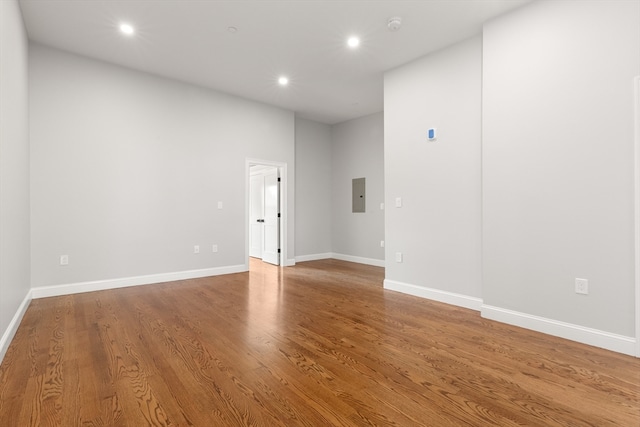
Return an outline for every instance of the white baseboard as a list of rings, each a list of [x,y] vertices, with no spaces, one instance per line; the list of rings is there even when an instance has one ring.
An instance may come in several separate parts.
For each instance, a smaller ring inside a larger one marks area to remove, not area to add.
[[[424,287],[406,283],[384,279],[384,288],[444,303],[479,311],[482,305],[482,300],[479,298],[469,296],[431,288]]]
[[[296,256],[295,259],[296,262],[302,262],[319,260],[328,259],[336,259],[346,261],[381,267],[385,267],[385,261],[381,260],[354,256],[328,252],[329,253],[324,253],[304,255]]]
[[[295,259],[287,259],[285,262],[284,266],[286,267],[291,266],[295,266],[297,259],[298,258],[293,258]]]
[[[94,281],[48,286],[34,287],[31,291],[31,295],[33,299],[87,292],[158,283],[174,281],[236,273],[248,271],[248,266],[244,265],[239,265],[178,272],[149,275],[107,280]]]
[[[603,331],[523,313],[483,304],[482,299],[435,289],[384,279],[384,288],[424,298],[479,311],[484,318],[520,327],[585,344],[636,357],[636,339]]]
[[[374,259],[355,256],[347,255],[336,253],[331,253],[330,258],[351,262],[359,263],[364,264],[381,267],[385,267],[385,260]]]
[[[314,261],[317,260],[328,259],[332,258],[332,253],[322,253],[318,254],[302,255],[295,257],[295,261],[298,262]]]
[[[4,333],[0,339],[0,362],[1,364],[12,340],[15,335],[22,319],[32,299],[32,293],[33,292],[29,291],[18,308],[18,309],[8,326]]]
[[[624,336],[554,320],[487,305],[482,305],[481,310],[482,317],[559,337],[586,344],[629,355],[635,356],[636,344],[635,338]]]

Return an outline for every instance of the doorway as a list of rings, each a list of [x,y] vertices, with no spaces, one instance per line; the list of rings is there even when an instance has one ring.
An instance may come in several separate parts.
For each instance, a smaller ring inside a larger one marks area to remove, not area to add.
[[[280,183],[279,172],[276,167],[263,165],[252,165],[250,169],[249,236],[249,256],[276,265],[280,265],[280,241],[279,237],[280,221],[279,197],[280,191]]]
[[[246,191],[246,268],[250,267],[250,260],[269,263],[280,266],[286,266],[287,243],[286,238],[287,232],[286,164],[277,162],[248,159],[246,171],[247,182]]]

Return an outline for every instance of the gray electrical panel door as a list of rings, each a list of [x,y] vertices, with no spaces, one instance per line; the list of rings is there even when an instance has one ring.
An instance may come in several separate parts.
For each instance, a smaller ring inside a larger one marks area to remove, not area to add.
[[[365,178],[356,178],[352,180],[352,212],[357,213],[365,212],[366,200],[365,195]]]

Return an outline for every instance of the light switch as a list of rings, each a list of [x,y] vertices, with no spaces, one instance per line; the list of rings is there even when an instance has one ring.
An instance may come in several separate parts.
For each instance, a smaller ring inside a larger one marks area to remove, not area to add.
[[[401,197],[397,197],[395,200],[395,206],[398,208],[402,207],[402,201]]]

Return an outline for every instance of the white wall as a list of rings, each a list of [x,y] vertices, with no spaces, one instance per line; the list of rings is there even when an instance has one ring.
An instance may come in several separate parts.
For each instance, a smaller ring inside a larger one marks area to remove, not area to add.
[[[0,361],[1,361],[14,334],[27,303],[30,286],[29,205],[29,135],[28,112],[28,44],[25,30],[17,1],[13,0],[0,1]]]
[[[476,37],[386,73],[384,78],[385,104],[384,126],[385,130],[384,156],[386,212],[385,216],[386,252],[386,287],[414,294],[478,308],[481,295],[481,90],[482,42],[480,37]],[[427,141],[427,129],[437,127],[437,141]],[[395,260],[396,251],[403,254],[403,262],[398,264]],[[395,208],[395,199],[402,198],[402,208]]]
[[[380,205],[384,200],[384,125],[383,112],[371,115],[334,125],[331,129],[332,147],[332,246],[335,257],[349,260],[384,265],[384,248],[380,248],[380,241],[384,239],[384,211],[380,210]],[[366,213],[352,213],[352,179],[366,177]]]
[[[295,130],[296,140],[295,145],[296,167],[295,175],[296,207],[296,260],[300,261],[326,257],[332,252],[331,227],[332,198],[331,193],[331,126],[304,119],[295,119]]]
[[[31,107],[32,283],[34,287],[245,265],[245,209],[247,181],[246,158],[286,162],[292,175],[294,170],[294,116],[292,112],[197,87],[73,55],[38,45],[32,45],[30,60]],[[289,216],[288,249],[294,255],[294,179],[288,179]],[[69,266],[59,266],[59,256],[69,254]],[[201,254],[192,253],[195,244],[201,246]],[[212,253],[211,244],[217,244],[220,252]],[[223,209],[217,209],[217,201],[223,202]]]
[[[490,23],[484,27],[483,108],[483,237],[484,303],[491,306],[629,337],[634,336],[633,194],[633,78],[640,74],[640,1],[555,1],[536,2]],[[577,295],[574,291],[574,278],[589,279],[589,296]]]
[[[640,1],[558,1],[533,3],[486,24],[481,37],[454,46],[385,74],[385,161],[387,264],[385,287],[482,310],[484,316],[630,354],[635,354],[634,305],[633,91],[634,77],[640,74]],[[574,291],[574,278],[589,279],[589,296],[577,295]],[[438,127],[439,137],[436,143],[425,142],[428,127]],[[396,251],[404,253],[404,263],[392,262]],[[403,208],[390,207],[396,197],[403,197]]]

